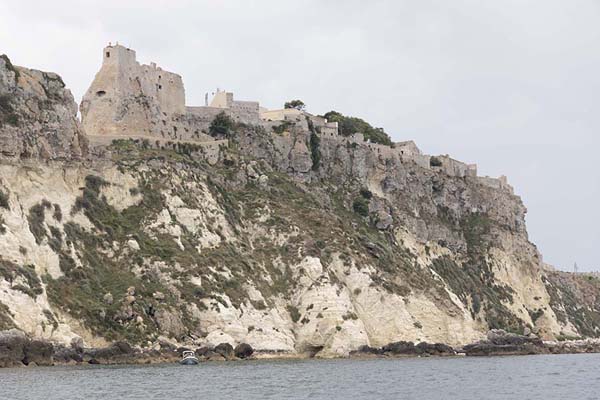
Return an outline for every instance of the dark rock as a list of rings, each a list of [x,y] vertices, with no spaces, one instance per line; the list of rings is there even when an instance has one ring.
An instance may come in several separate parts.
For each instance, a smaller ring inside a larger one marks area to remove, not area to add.
[[[39,366],[49,366],[53,365],[54,348],[53,344],[48,342],[37,340],[33,340],[26,343],[24,350],[24,354],[23,363],[27,365],[34,363]]]
[[[417,353],[438,356],[456,355],[456,351],[452,347],[442,343],[437,343],[433,344],[425,342],[421,342],[416,345],[416,349]]]
[[[72,348],[74,347],[68,348],[63,346],[59,346],[55,348],[54,357],[54,362],[60,364],[80,363],[84,361],[82,355],[83,349],[78,347]]]
[[[91,363],[92,360],[98,363],[106,363],[110,364],[115,363],[123,363],[134,362],[138,354],[136,352],[128,343],[120,341],[114,343],[108,347],[104,348],[90,349],[86,349],[83,355],[85,360]]]
[[[394,355],[414,355],[418,354],[416,349],[414,343],[409,341],[401,341],[390,343],[382,347],[382,353],[390,353]]]
[[[213,351],[209,351],[205,356],[205,358],[209,361],[225,361],[228,359],[221,354]]]
[[[221,355],[226,359],[229,360],[234,358],[234,349],[232,345],[228,343],[221,343],[214,348],[214,352],[215,352]]]
[[[202,357],[206,356],[209,352],[211,352],[214,350],[210,347],[206,346],[201,346],[203,347],[198,348],[195,352],[198,357]]]
[[[0,332],[0,367],[10,367],[22,365],[22,361],[25,356],[25,348],[28,342],[26,335],[22,332],[16,329],[11,329],[11,330]]]
[[[383,354],[383,350],[380,348],[373,347],[366,345],[362,345],[364,346],[360,346],[356,353],[373,354],[379,355]]]
[[[544,345],[543,341],[534,335],[526,336],[510,333],[500,329],[496,330],[490,330],[487,335],[487,340],[483,340],[475,343],[464,346],[463,350],[467,356],[481,356],[504,355],[514,355],[543,354],[549,352],[548,348]]]
[[[240,343],[235,347],[234,352],[235,356],[239,358],[244,359],[249,357],[253,354],[254,350],[253,349],[249,344],[245,343]]]

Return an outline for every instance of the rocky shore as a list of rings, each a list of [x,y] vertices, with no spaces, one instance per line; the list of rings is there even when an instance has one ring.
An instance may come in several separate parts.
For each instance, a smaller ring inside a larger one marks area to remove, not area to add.
[[[216,346],[203,346],[196,348],[176,346],[169,342],[162,342],[150,350],[132,346],[125,342],[116,342],[105,348],[85,348],[75,341],[71,346],[56,345],[50,342],[31,339],[19,330],[12,329],[0,332],[0,367],[42,366],[92,364],[139,364],[174,363],[180,361],[183,351],[194,350],[200,361],[230,361],[250,359],[269,359],[310,358],[301,354],[276,353],[256,351],[248,344],[242,343],[234,347],[228,343],[222,343]],[[350,353],[350,358],[381,358],[447,356],[491,356],[514,355],[557,354],[600,353],[600,340],[594,339],[559,341],[542,341],[534,335],[519,335],[499,330],[490,330],[486,339],[460,348],[454,348],[446,344],[421,342],[417,344],[409,341],[399,341],[380,347],[361,346],[358,350]]]

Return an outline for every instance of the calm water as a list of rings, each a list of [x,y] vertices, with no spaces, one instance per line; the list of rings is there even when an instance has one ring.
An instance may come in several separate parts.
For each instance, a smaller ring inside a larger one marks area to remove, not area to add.
[[[600,399],[600,354],[532,356],[484,358],[446,358],[354,360],[262,361],[219,363],[206,363],[196,366],[163,365],[143,366],[92,366],[0,369],[0,399],[84,399],[88,400],[131,399],[364,399],[519,399]]]

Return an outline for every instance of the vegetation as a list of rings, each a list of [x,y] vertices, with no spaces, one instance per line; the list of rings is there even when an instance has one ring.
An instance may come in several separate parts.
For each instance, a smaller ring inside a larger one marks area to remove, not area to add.
[[[345,116],[338,112],[334,111],[331,111],[322,116],[330,122],[338,122],[339,133],[344,136],[350,136],[356,133],[362,133],[365,140],[369,140],[373,143],[388,145],[392,145],[391,137],[381,128],[375,128],[362,119],[355,117]]]
[[[285,103],[284,106],[285,109],[296,109],[302,111],[304,111],[305,107],[305,103],[303,101],[296,99],[297,100],[292,100],[288,102]]]
[[[8,282],[12,284],[17,277],[22,277],[26,282],[28,286],[21,285],[19,284],[12,286],[13,289],[21,291],[33,298],[34,298],[43,293],[43,288],[33,265],[19,266],[16,264],[7,260],[0,258],[0,277],[4,278]]]
[[[522,333],[524,322],[515,316],[502,302],[513,302],[512,289],[506,286],[501,286],[496,283],[494,274],[489,266],[484,262],[476,264],[471,261],[463,265],[459,265],[448,257],[442,257],[434,260],[432,264],[433,270],[443,278],[446,283],[465,305],[470,306],[473,318],[477,317],[482,308],[485,312],[485,317],[490,329],[504,329],[509,331]]]
[[[6,54],[2,54],[1,56],[0,54],[0,59],[3,59],[5,63],[8,70],[13,72],[15,75],[15,79],[18,79],[20,76],[20,72],[14,66]]]
[[[430,166],[433,167],[441,167],[442,165],[442,161],[438,158],[434,156],[433,155],[430,159]]]
[[[0,208],[9,209],[9,196],[1,190],[0,191]]]
[[[7,94],[2,94],[4,95],[0,95],[0,127],[6,124],[14,126],[19,126],[19,116],[14,111],[14,107],[12,103],[12,99],[11,95]]]
[[[228,138],[232,135],[235,128],[235,123],[232,118],[228,116],[225,112],[221,112],[215,116],[209,127],[209,134],[214,137],[223,137]]]
[[[47,201],[42,201],[42,202],[31,207],[27,218],[29,225],[30,230],[35,238],[37,244],[41,244],[47,233],[45,226],[45,210],[51,208],[51,204]]]
[[[293,322],[296,323],[300,320],[301,315],[299,311],[295,306],[289,305],[287,307],[287,311],[288,311]]]
[[[293,122],[289,121],[282,121],[280,125],[274,126],[273,125],[272,129],[276,134],[280,135],[289,130],[294,124]]]
[[[352,206],[353,210],[358,214],[363,217],[367,217],[369,214],[369,201],[362,197],[358,197],[353,200]]]
[[[9,309],[6,305],[1,302],[0,303],[0,331],[6,330],[10,329],[14,327],[14,324],[12,320],[12,315]]]
[[[307,120],[310,132],[310,137],[309,141],[311,158],[312,162],[312,170],[315,171],[319,169],[321,160],[320,145],[320,139],[317,133],[311,120],[308,117]]]

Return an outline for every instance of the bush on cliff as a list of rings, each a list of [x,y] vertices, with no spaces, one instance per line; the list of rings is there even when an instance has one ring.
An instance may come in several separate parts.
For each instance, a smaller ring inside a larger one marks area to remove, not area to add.
[[[368,216],[369,211],[368,204],[368,200],[362,197],[358,198],[356,198],[353,202],[353,210],[358,214],[364,217]]]
[[[0,208],[4,208],[8,210],[9,208],[9,201],[8,203],[9,198],[7,194],[0,190]]]
[[[344,136],[350,136],[356,133],[362,133],[365,140],[369,140],[374,143],[388,145],[392,145],[391,137],[381,128],[375,128],[367,122],[360,118],[342,115],[341,113],[335,111],[331,111],[322,116],[330,122],[338,122],[339,133]]]
[[[217,114],[211,123],[209,129],[209,134],[214,137],[229,137],[233,131],[235,127],[235,122],[224,112],[220,112],[222,113]]]
[[[302,111],[305,109],[305,104],[303,101],[296,99],[285,103],[284,106],[285,109],[296,109]]]

